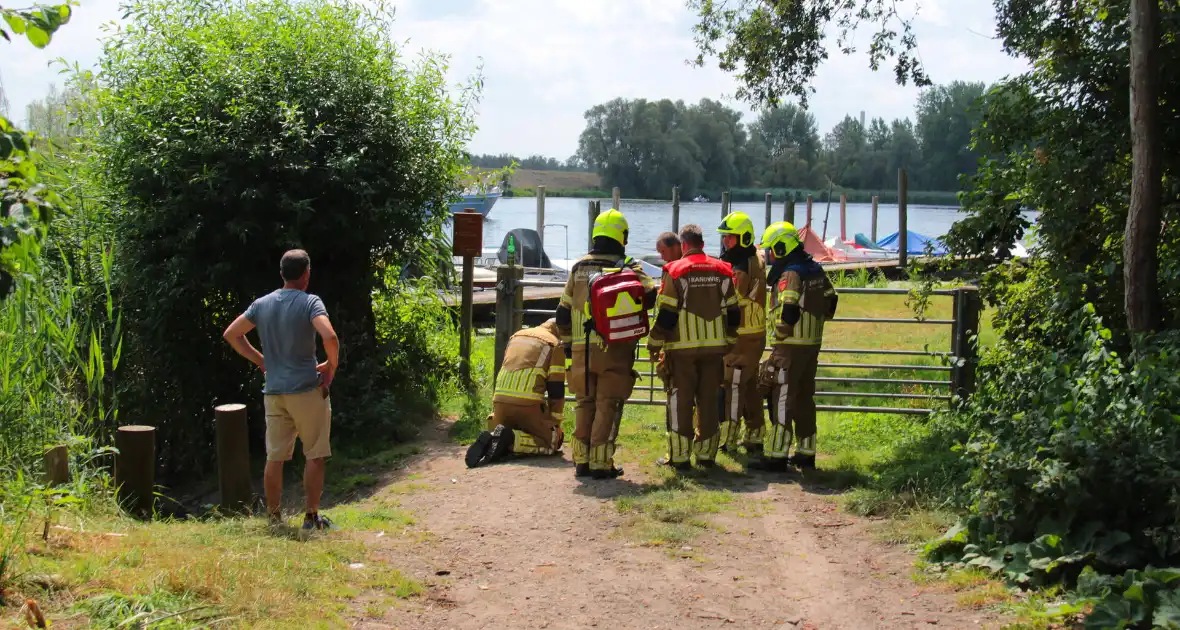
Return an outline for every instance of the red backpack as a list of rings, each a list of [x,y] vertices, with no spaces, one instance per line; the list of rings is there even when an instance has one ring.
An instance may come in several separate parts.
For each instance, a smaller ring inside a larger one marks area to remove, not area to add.
[[[588,311],[587,334],[592,329],[608,344],[631,342],[647,335],[649,330],[649,320],[644,304],[646,290],[637,273],[620,261],[617,269],[605,270],[591,276],[588,287],[590,295],[586,305]]]

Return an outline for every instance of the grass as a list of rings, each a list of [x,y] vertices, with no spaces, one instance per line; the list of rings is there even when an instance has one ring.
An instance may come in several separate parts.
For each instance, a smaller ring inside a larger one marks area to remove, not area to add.
[[[706,489],[690,480],[678,478],[666,482],[640,495],[620,497],[615,502],[617,511],[630,517],[623,530],[625,535],[646,546],[679,546],[689,542],[712,526],[704,515],[717,513],[735,507],[735,496],[731,491]]]
[[[425,587],[384,561],[379,547],[370,543],[379,532],[389,541],[420,539],[413,517],[399,506],[398,495],[424,487],[408,479],[361,499],[356,492],[377,476],[373,469],[395,467],[418,449],[401,446],[358,459],[340,458],[329,471],[329,494],[347,499],[326,509],[339,530],[307,537],[297,528],[297,519],[291,518],[288,527],[273,529],[261,518],[140,522],[124,517],[108,505],[60,513],[45,540],[42,519],[33,517],[21,524],[9,580],[1,585],[9,605],[31,597],[38,602],[58,628],[338,627],[347,623],[346,613],[361,605],[374,610],[387,609],[398,600],[420,596]],[[0,526],[0,538],[7,539],[17,524],[11,512]],[[0,609],[0,613],[15,614],[17,609]]]

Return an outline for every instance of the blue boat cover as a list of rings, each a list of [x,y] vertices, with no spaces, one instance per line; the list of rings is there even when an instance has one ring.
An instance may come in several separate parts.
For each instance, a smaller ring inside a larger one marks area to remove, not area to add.
[[[935,255],[947,255],[947,249],[938,238],[934,238],[909,230],[907,236],[907,253],[913,255],[925,255],[927,243],[931,244]],[[899,231],[878,241],[877,247],[886,251],[895,252],[899,250]]]

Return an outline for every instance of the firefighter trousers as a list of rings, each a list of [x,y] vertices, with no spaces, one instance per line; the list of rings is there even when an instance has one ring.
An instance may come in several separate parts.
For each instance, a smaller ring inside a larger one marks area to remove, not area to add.
[[[631,395],[638,375],[633,369],[637,344],[633,342],[600,346],[592,344],[589,352],[590,365],[587,373],[587,347],[575,347],[567,374],[567,386],[576,398],[574,441],[572,441],[575,464],[589,464],[590,470],[610,470],[614,468],[615,445],[625,402]]]
[[[786,458],[794,436],[796,442],[796,454],[814,456],[816,446],[816,408],[814,398],[816,387],[815,383],[820,345],[782,345],[776,347],[763,369],[763,377],[769,384],[768,404],[770,419],[770,429],[765,448],[765,456],[769,458]]]
[[[673,352],[666,355],[666,361],[672,384],[668,397],[666,416],[667,420],[669,449],[668,460],[675,464],[686,463],[694,453],[698,461],[714,461],[720,442],[719,421],[721,385],[724,375],[724,363],[721,354],[680,355]],[[694,428],[694,410],[697,419]]]
[[[563,435],[561,427],[554,420],[545,403],[525,404],[516,404],[496,401],[493,405],[493,413],[488,422],[488,430],[494,429],[496,425],[502,425],[515,431],[513,453],[520,455],[549,455],[560,451]]]
[[[764,399],[758,390],[758,373],[765,345],[765,338],[762,334],[739,337],[732,352],[725,357],[724,408],[720,426],[721,442],[731,447],[736,447],[740,437],[740,428],[744,419],[745,432],[744,443],[748,446],[762,444],[765,426]]]

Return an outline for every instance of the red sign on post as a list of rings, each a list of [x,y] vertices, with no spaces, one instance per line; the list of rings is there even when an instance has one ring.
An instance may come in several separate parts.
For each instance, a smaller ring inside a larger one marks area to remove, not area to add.
[[[473,208],[466,208],[463,213],[453,213],[453,256],[462,256],[479,257],[482,253],[483,236],[482,238],[483,216]]]

